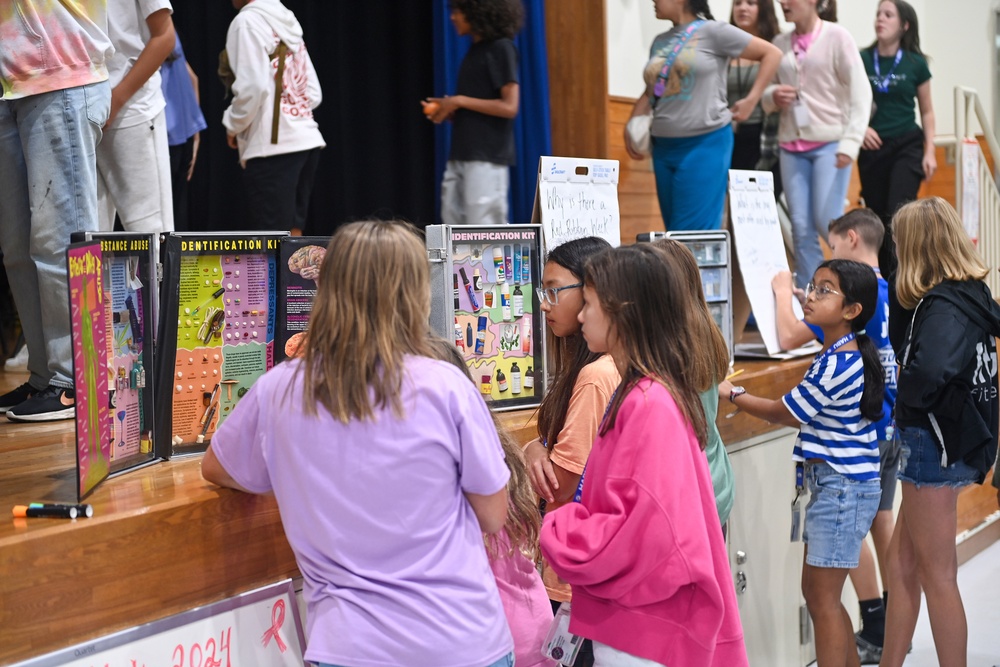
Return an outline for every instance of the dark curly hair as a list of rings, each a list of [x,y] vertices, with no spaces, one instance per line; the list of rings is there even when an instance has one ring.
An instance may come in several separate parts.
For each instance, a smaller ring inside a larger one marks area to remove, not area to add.
[[[491,41],[502,38],[513,39],[522,26],[524,19],[524,10],[521,0],[451,0],[449,4],[450,10],[461,12],[467,21],[473,34],[484,41]]]

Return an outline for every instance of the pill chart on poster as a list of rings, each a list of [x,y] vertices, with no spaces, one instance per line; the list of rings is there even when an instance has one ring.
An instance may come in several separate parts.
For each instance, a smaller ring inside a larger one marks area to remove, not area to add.
[[[181,240],[177,268],[176,308],[163,316],[176,319],[175,351],[169,382],[171,415],[170,438],[175,450],[191,446],[203,449],[255,381],[273,366],[276,322],[276,285],[278,240],[270,238],[233,238],[228,251],[212,252],[215,248],[228,247],[218,240],[200,242]]]

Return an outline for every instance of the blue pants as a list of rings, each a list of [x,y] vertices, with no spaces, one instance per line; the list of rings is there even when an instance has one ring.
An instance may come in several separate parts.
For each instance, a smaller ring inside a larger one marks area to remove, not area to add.
[[[733,131],[730,124],[706,134],[682,138],[654,137],[652,159],[661,213],[666,231],[705,230],[720,230],[734,140]]]
[[[38,390],[50,385],[69,388],[73,385],[66,251],[73,231],[98,231],[96,148],[110,110],[110,85],[103,82],[0,102],[0,246],[28,349],[30,384]]]
[[[780,168],[792,226],[797,287],[804,288],[824,259],[818,238],[827,239],[829,223],[843,214],[845,199],[850,179],[851,165],[838,169],[836,165],[838,142],[831,142],[806,152],[780,151]]]

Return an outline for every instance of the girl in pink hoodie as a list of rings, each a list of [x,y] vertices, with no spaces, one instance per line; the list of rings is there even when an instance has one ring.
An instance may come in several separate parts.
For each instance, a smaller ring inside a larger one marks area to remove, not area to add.
[[[711,477],[703,450],[707,425],[697,388],[707,383],[711,369],[690,352],[702,343],[692,340],[690,294],[683,276],[652,246],[639,244],[601,252],[590,260],[585,273],[584,304],[579,318],[590,350],[610,353],[623,379],[610,402],[573,502],[545,515],[540,542],[544,556],[558,575],[574,587],[570,631],[594,641],[595,667],[620,663],[693,667],[740,667],[748,664],[726,550],[718,522]]]

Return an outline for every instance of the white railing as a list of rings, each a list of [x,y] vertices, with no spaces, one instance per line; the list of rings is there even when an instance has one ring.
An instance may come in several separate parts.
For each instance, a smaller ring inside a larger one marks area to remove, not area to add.
[[[956,210],[962,218],[963,214],[966,185],[977,186],[966,182],[964,163],[965,139],[976,139],[974,131],[970,129],[970,113],[974,112],[985,139],[993,163],[1000,174],[1000,146],[992,130],[987,116],[977,93],[974,89],[959,86],[955,88],[955,177],[956,185],[955,196]],[[997,186],[997,181],[985,160],[980,159],[975,177],[978,182],[978,247],[987,265],[993,269],[1000,269],[1000,191]],[[1000,273],[992,269],[986,281],[994,295],[1000,295]]]

